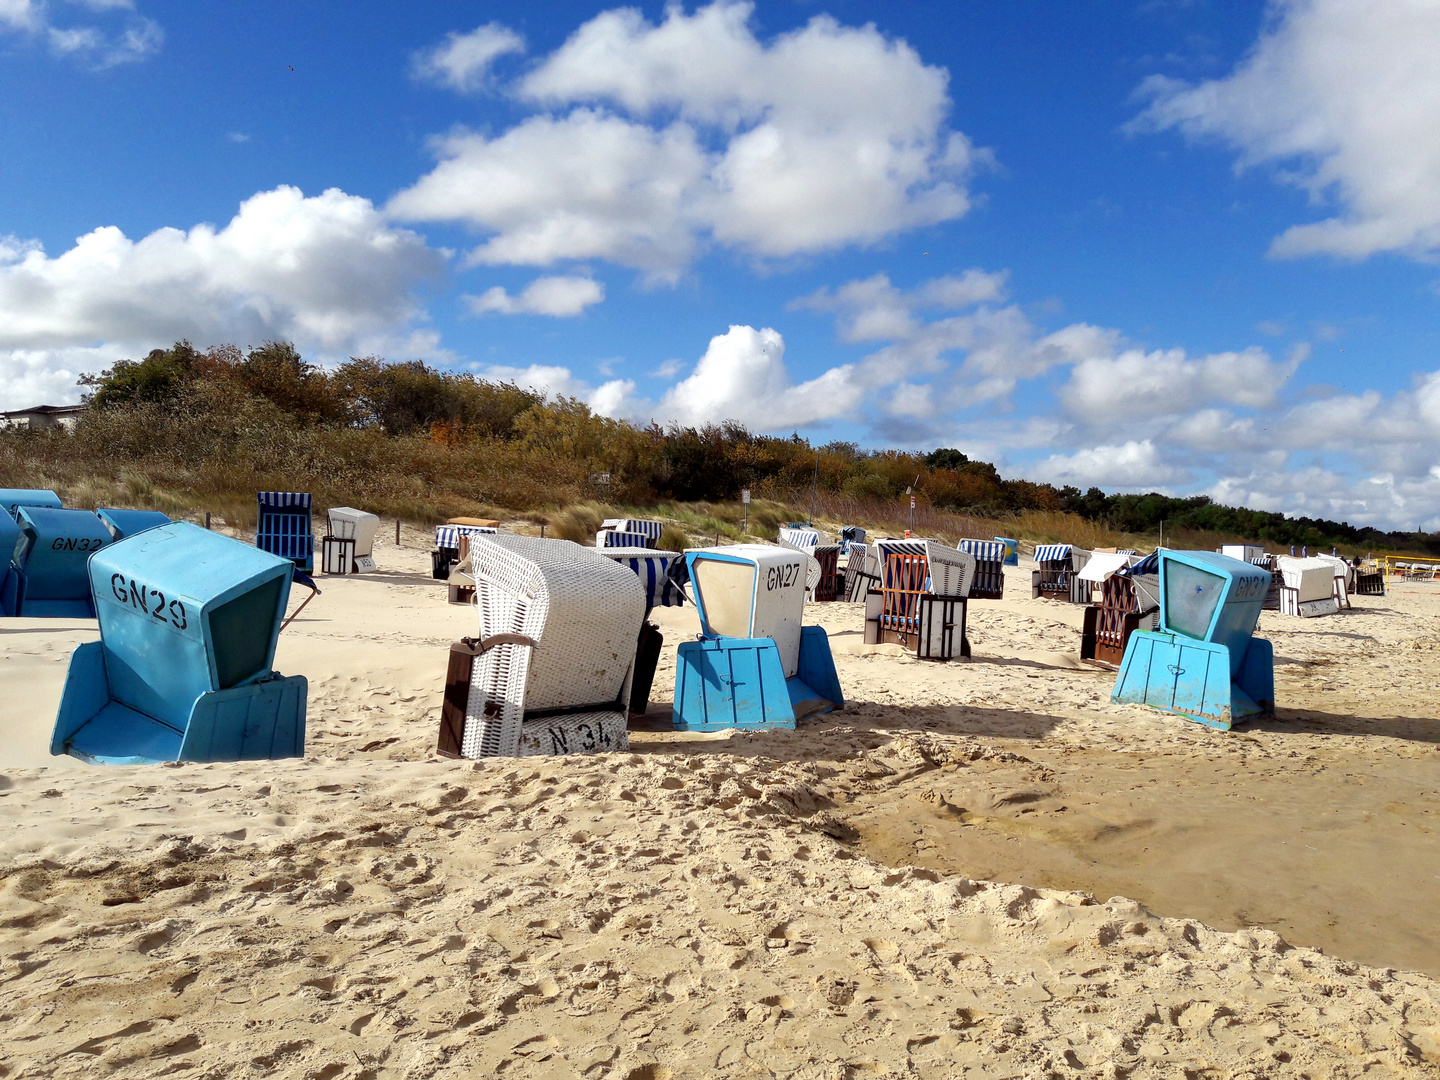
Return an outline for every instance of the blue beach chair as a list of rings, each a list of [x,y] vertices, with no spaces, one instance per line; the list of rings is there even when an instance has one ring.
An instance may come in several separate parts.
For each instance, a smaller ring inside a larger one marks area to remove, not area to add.
[[[819,626],[801,626],[804,604],[805,553],[791,549],[761,545],[737,545],[687,551],[685,561],[702,630],[702,639],[679,644],[672,721],[674,729],[708,731],[730,728],[795,728],[797,719],[842,707],[844,702],[826,632]]]
[[[145,530],[170,523],[171,519],[163,512],[147,510],[102,508],[96,511],[97,516],[107,525],[115,540],[121,540]]]
[[[97,516],[90,511],[21,505],[17,507],[17,522],[20,533],[13,561],[13,611],[15,615],[29,617],[94,618],[95,610],[86,564],[91,555],[112,542],[111,533]]]
[[[41,489],[0,489],[0,507],[14,519],[20,506],[33,506],[60,509],[63,505],[59,496],[53,491]]]
[[[308,573],[313,572],[314,539],[311,518],[312,499],[310,493],[282,492],[257,492],[258,514],[256,548],[290,560],[298,568]]]
[[[1160,604],[1159,619],[1156,630],[1135,630],[1129,636],[1112,696],[1113,701],[1143,704],[1181,715],[1205,725],[1229,730],[1236,723],[1274,712],[1273,650],[1270,641],[1253,636],[1272,579],[1269,571],[1215,552],[1162,550],[1158,551]]]
[[[13,564],[13,556],[20,539],[20,530],[18,524],[6,513],[0,513],[0,617],[14,616],[18,589],[18,579],[17,572]]]
[[[51,745],[52,755],[68,754],[95,764],[142,764],[169,761],[229,761],[303,756],[308,683],[303,676],[283,677],[271,667],[295,569],[291,561],[182,521],[154,528],[107,546],[90,558],[89,575],[96,599],[101,639],[78,647],[72,655]]]

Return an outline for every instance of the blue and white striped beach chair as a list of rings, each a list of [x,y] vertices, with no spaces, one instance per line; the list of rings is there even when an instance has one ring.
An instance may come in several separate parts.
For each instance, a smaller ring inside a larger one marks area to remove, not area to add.
[[[257,492],[258,514],[256,548],[290,560],[301,570],[312,573],[314,566],[314,541],[311,519],[312,496],[308,493],[280,492]]]

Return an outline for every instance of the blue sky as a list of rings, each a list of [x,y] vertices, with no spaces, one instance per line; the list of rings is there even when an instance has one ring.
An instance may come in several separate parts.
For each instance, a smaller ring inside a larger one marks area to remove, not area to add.
[[[735,417],[759,429],[880,446],[958,446],[1015,476],[1110,489],[1208,493],[1223,501],[1390,526],[1440,529],[1440,8],[1432,0],[1063,4],[776,2],[676,6],[508,3],[199,5],[142,0],[0,0],[0,408],[75,399],[75,376],[186,336],[199,345],[287,338],[324,363],[363,353],[412,358],[581,396],[611,415],[695,424]]]

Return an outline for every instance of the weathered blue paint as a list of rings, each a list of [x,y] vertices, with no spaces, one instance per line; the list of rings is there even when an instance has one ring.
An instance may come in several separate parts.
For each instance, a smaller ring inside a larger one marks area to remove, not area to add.
[[[17,514],[17,508],[21,506],[33,506],[60,509],[63,505],[59,496],[53,491],[42,489],[10,489],[0,488],[0,506],[10,517],[15,518]]]
[[[81,647],[73,654],[50,751],[98,763],[135,763],[171,760],[218,761],[303,755],[307,683],[302,676],[284,678],[270,668],[294,570],[293,562],[187,523],[172,523],[150,529],[104,548],[91,558],[89,570],[97,603],[101,640]]]
[[[97,516],[108,526],[115,540],[125,539],[147,529],[170,523],[171,519],[163,513],[158,511],[127,509],[103,508],[96,511]]]
[[[15,615],[31,617],[94,618],[95,610],[87,568],[88,558],[112,541],[111,533],[91,511],[20,505],[17,509],[17,523],[21,533],[14,560],[17,581],[14,610]]]
[[[1111,700],[1149,705],[1211,726],[1223,729],[1274,710],[1273,650],[1269,641],[1252,637],[1270,583],[1270,573],[1233,558],[1209,552],[1159,552],[1161,612],[1157,631],[1134,631],[1129,638]]]
[[[797,721],[775,641],[769,638],[711,638],[679,644],[672,722],[676,730],[712,731],[733,728],[794,728]]]
[[[18,577],[12,562],[21,534],[18,524],[7,513],[0,513],[0,616],[14,616],[18,591]]]

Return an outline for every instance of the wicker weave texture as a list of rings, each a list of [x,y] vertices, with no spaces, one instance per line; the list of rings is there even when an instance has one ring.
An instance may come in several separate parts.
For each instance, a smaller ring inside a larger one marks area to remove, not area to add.
[[[470,555],[482,638],[504,633],[520,633],[538,642],[534,649],[518,644],[502,644],[475,658],[462,747],[465,756],[518,755],[525,712],[594,705],[622,699],[646,606],[644,590],[636,574],[611,559],[569,541],[513,536],[489,536],[473,541]]]

